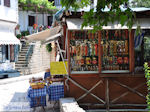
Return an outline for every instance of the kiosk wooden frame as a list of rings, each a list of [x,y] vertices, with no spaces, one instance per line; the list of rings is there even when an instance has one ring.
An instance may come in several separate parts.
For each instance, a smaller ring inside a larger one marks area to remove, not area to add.
[[[129,33],[129,72],[124,73],[120,72],[114,73],[102,73],[102,48],[101,43],[102,35],[102,31],[97,32],[98,34],[98,45],[99,43],[98,50],[99,48],[98,55],[98,63],[99,70],[98,68],[98,73],[71,73],[71,64],[72,64],[70,60],[71,59],[70,52],[70,44],[71,36],[73,31],[87,31],[92,29],[90,28],[85,28],[81,30],[82,19],[78,19],[80,18],[78,14],[76,15],[77,16],[73,15],[69,17],[66,17],[66,22],[63,26],[64,31],[64,35],[67,45],[68,70],[69,76],[69,80],[67,86],[66,84],[65,96],[69,96],[73,97],[77,100],[80,105],[88,109],[92,108],[90,109],[96,108],[93,110],[96,111],[95,109],[106,109],[106,111],[139,111],[139,110],[143,111],[147,111],[146,108],[146,98],[147,92],[146,81],[144,75],[144,73],[136,74],[134,72],[134,34],[134,30],[136,26],[133,26],[133,28]],[[104,27],[104,30],[127,30],[127,27],[121,27],[119,26],[115,28],[117,29],[107,26],[109,27]],[[145,22],[147,22],[148,22],[146,17],[146,21],[145,20],[141,20],[141,28],[146,29],[150,27],[145,26]],[[67,18],[72,19],[71,27],[67,22]],[[69,91],[67,88],[69,85]]]

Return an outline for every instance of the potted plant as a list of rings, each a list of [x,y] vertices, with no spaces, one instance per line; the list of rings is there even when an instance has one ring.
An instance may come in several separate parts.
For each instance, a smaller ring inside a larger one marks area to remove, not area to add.
[[[16,36],[19,40],[22,36],[21,34],[17,34]]]
[[[51,43],[50,43],[46,45],[46,48],[49,53],[50,51],[51,53],[52,49]]]

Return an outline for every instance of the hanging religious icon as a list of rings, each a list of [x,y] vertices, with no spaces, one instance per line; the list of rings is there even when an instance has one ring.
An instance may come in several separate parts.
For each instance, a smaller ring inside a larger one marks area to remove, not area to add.
[[[92,64],[97,64],[97,60],[96,57],[93,57]]]
[[[92,49],[91,47],[92,51],[92,56],[96,55],[95,54],[95,48],[94,47],[95,41],[92,41],[91,46],[92,44]]]
[[[122,38],[121,31],[120,29],[118,32],[119,38]]]
[[[84,56],[85,54],[84,49],[85,47],[83,42],[81,45],[81,56]]]
[[[123,39],[126,39],[126,31],[125,30],[121,31],[124,33],[122,35]]]
[[[77,32],[73,31],[72,32],[72,36],[74,40],[75,38],[75,33]]]
[[[128,39],[129,33],[128,35],[128,30],[127,29],[125,30],[126,34],[126,39]]]
[[[76,45],[76,52],[77,56],[79,56],[81,52],[80,42],[79,41],[75,41],[77,42]]]
[[[95,43],[94,48],[95,46],[95,56],[98,56],[98,44]]]
[[[88,50],[87,41],[85,39],[84,44],[84,48],[85,56],[89,55],[88,54]]]
[[[81,65],[84,65],[84,58],[82,56],[81,61]]]
[[[124,64],[128,64],[129,62],[129,61],[128,57],[124,57]]]
[[[91,64],[91,60],[90,57],[86,57],[86,64],[89,65]]]
[[[115,38],[118,38],[118,31],[116,29],[114,36],[115,34]]]
[[[115,41],[117,40],[113,41],[113,46],[114,44],[113,48],[113,52],[115,56],[117,53],[117,41]]]
[[[128,52],[128,40],[125,40],[125,53],[127,56]]]
[[[117,62],[118,64],[122,64],[123,62],[123,61],[122,57],[118,57]]]
[[[106,30],[106,40],[110,39],[109,38],[109,32],[110,31]]]

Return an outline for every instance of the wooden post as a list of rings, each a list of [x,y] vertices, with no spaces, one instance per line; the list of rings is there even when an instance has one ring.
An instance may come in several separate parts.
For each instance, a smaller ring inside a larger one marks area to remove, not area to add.
[[[98,34],[98,58],[99,56],[98,61],[99,65],[98,63],[99,69],[99,73],[101,73],[101,68],[102,64],[101,61],[102,57],[101,59],[102,54],[101,43],[101,31],[99,31]]]
[[[106,86],[105,91],[106,89],[105,94],[106,106],[106,112],[109,112],[109,108],[110,110],[109,105],[109,80],[110,79],[106,78],[105,83],[105,88]]]
[[[63,38],[64,36],[63,41],[63,49],[66,50],[65,47],[66,34],[67,30],[66,24],[63,24],[63,33],[64,35]],[[65,55],[65,57],[66,57],[66,56]]]
[[[37,7],[35,5],[36,15],[36,23],[38,26],[38,20],[37,11]]]
[[[134,41],[133,30],[129,31],[129,67],[130,73],[134,72],[134,60],[135,62],[134,55]]]
[[[68,61],[68,76],[70,73],[70,38],[71,32],[72,31],[68,30],[68,33],[67,38],[68,42],[67,49],[68,47],[67,51],[68,57],[67,55]]]

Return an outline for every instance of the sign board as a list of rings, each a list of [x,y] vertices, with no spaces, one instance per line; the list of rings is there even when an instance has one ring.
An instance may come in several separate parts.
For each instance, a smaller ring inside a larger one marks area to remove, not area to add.
[[[56,75],[67,74],[67,72],[64,65],[63,61],[59,61],[61,62],[51,62],[50,65],[50,69],[51,75]],[[67,62],[65,62],[66,68],[68,67]]]

